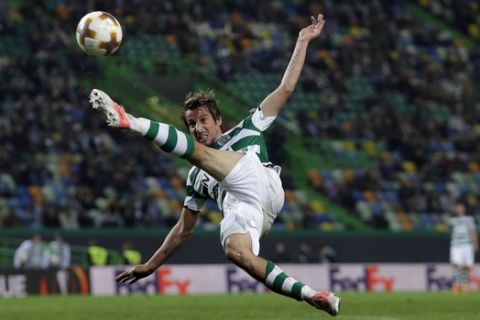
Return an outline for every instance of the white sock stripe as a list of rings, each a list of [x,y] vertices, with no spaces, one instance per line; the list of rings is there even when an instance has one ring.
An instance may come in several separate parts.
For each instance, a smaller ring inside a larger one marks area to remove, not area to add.
[[[183,155],[186,152],[187,148],[187,139],[184,133],[180,131],[176,130],[177,136],[177,144],[173,150],[172,151],[173,154]]]
[[[136,118],[130,115],[129,114],[129,119],[131,123],[131,125],[133,121],[135,123],[135,127],[132,126],[132,130],[133,129],[138,132],[143,136],[147,134],[148,130],[149,130],[151,121],[145,118]]]
[[[275,279],[282,271],[278,266],[275,266],[273,270],[268,274],[266,279],[265,282],[268,285],[273,285],[273,283]]]
[[[290,293],[293,286],[297,281],[293,278],[291,277],[287,277],[284,282],[281,289],[283,293]]]
[[[165,144],[168,138],[169,130],[169,125],[163,124],[164,123],[159,123],[159,130],[154,140],[159,146],[161,146]]]
[[[307,285],[304,285],[302,288],[301,293],[301,297],[302,299],[311,298],[314,294],[315,296],[316,291],[311,288]]]

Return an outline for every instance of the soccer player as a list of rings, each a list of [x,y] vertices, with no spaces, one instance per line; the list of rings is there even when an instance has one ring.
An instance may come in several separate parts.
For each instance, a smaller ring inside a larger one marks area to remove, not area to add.
[[[263,132],[270,126],[294,90],[304,64],[307,48],[311,40],[319,36],[324,26],[323,16],[311,17],[312,23],[300,31],[292,56],[279,86],[262,101],[259,107],[236,126],[223,134],[221,128],[222,120],[213,91],[202,91],[187,95],[184,105],[183,119],[191,135],[186,134],[169,125],[135,117],[129,114],[106,94],[96,89],[92,90],[90,101],[93,107],[104,112],[110,126],[130,129],[151,140],[163,150],[188,160],[193,166],[188,175],[184,205],[179,221],[170,231],[161,246],[145,264],[138,265],[119,275],[117,281],[132,283],[151,274],[167,260],[186,240],[192,233],[198,217],[198,213],[208,197],[216,201],[223,214],[223,218],[220,224],[220,238],[227,258],[275,292],[307,303],[332,315],[338,315],[340,299],[329,291],[315,291],[307,285],[287,275],[274,263],[259,257],[259,238],[267,233],[284,204],[284,194],[279,176],[278,167],[274,167],[268,160]]]
[[[457,203],[454,207],[454,211],[455,217],[452,217],[449,221],[451,231],[450,254],[450,261],[453,267],[454,273],[454,280],[452,288],[452,292],[456,293],[468,291],[468,287],[471,269],[474,265],[474,256],[476,251],[478,251],[478,242],[476,226],[473,217],[465,215],[465,205],[461,203]]]

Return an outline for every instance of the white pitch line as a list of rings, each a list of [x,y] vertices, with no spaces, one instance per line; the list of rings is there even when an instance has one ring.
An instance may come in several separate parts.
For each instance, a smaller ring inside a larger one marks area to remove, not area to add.
[[[353,316],[349,316],[343,317],[342,315],[342,319],[349,320],[399,320],[399,318],[388,317],[376,316],[372,316],[366,315],[364,316],[360,315],[357,315]]]

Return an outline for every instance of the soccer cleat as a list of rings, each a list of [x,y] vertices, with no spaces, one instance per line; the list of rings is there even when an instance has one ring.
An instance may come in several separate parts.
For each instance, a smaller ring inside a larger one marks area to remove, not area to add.
[[[107,119],[106,121],[108,125],[112,127],[125,128],[130,128],[131,126],[128,116],[123,107],[118,104],[109,97],[106,93],[102,91],[97,89],[93,89],[90,94],[89,101],[93,108],[101,111],[105,114]]]
[[[319,291],[310,298],[304,300],[311,305],[330,314],[330,315],[335,316],[339,314],[340,308],[340,301],[341,299],[334,294],[328,291]]]

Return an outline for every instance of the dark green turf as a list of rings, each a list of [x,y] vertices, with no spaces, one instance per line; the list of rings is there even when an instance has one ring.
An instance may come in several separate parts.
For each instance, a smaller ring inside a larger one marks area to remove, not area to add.
[[[131,319],[140,320],[159,319],[178,320],[182,319],[195,320],[234,319],[243,320],[258,319],[267,320],[328,319],[330,316],[307,305],[290,299],[272,294],[264,295],[186,296],[169,296],[93,297],[37,297],[0,299],[0,319],[17,320],[29,319],[40,320],[76,320],[89,319],[110,320]],[[336,318],[348,320],[401,320],[405,319],[426,320],[469,320],[480,319],[480,293],[472,293],[455,296],[449,293],[348,293],[342,295],[342,313]]]

